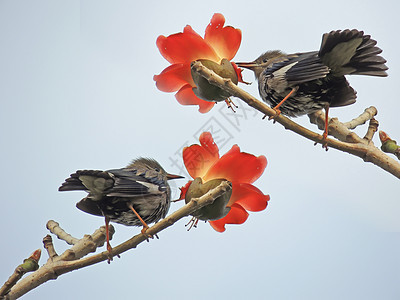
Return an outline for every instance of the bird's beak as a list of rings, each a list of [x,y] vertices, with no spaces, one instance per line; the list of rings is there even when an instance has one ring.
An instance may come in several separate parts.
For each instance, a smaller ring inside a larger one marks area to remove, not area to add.
[[[171,174],[168,173],[166,174],[167,180],[176,179],[184,178],[183,176]]]
[[[234,63],[239,67],[244,68],[252,70],[258,66],[259,65],[255,62],[241,62],[237,63]]]

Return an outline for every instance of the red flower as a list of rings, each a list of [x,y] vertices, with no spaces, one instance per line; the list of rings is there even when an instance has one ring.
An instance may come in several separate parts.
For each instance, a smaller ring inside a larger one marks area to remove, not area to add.
[[[218,220],[208,222],[216,231],[221,232],[225,231],[225,224],[241,224],[245,222],[249,215],[247,211],[261,211],[265,209],[270,198],[269,195],[264,195],[259,189],[252,185],[263,173],[267,163],[265,156],[261,156],[257,157],[251,154],[241,152],[239,147],[235,145],[225,154],[221,158],[219,155],[219,150],[212,137],[211,133],[207,132],[203,132],[199,139],[200,145],[195,144],[183,149],[183,158],[185,166],[192,178],[201,177],[204,182],[214,179],[221,178],[228,180],[232,183],[232,195],[227,205],[230,209],[229,213],[224,217]],[[181,188],[181,200],[185,197],[186,192],[191,182]]]
[[[175,96],[179,103],[183,105],[198,105],[200,113],[206,113],[214,106],[215,102],[206,101],[199,98],[195,95],[192,89],[196,87],[191,75],[190,62],[200,59],[207,59],[220,64],[224,58],[230,61],[235,55],[241,43],[241,31],[230,26],[224,26],[225,20],[223,15],[218,13],[213,15],[211,21],[207,27],[203,38],[199,35],[188,24],[184,29],[182,33],[173,34],[167,37],[161,35],[157,39],[156,44],[162,56],[172,64],[162,71],[159,75],[155,75],[153,79],[156,81],[156,85],[159,90],[166,92],[173,92],[178,91]],[[233,62],[232,64],[239,81],[243,82],[241,75],[241,70]]]

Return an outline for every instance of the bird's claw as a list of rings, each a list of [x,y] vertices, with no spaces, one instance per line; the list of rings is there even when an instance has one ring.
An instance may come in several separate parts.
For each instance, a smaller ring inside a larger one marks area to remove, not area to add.
[[[323,134],[323,139],[322,148],[326,150],[327,151],[328,151],[328,147],[327,138],[328,133],[325,131]]]
[[[113,259],[112,248],[109,242],[107,240],[107,248],[108,254],[107,263],[110,264],[110,263]]]
[[[149,238],[153,239],[154,238],[153,235],[152,235],[148,233],[147,232],[147,231],[149,227],[150,226],[145,227],[147,226],[144,226],[141,231],[142,234],[146,237],[146,241],[149,242]],[[158,238],[158,237],[156,234],[155,236]]]
[[[321,140],[322,148],[325,149],[327,152],[329,149],[327,139],[327,135],[324,131],[322,142]],[[319,143],[317,142],[315,142],[314,145],[315,146]]]
[[[275,118],[279,116],[281,113],[281,111],[277,108],[273,108],[274,112],[275,110],[275,115],[269,117],[268,120],[272,120],[273,118],[273,123],[277,122],[276,121]]]

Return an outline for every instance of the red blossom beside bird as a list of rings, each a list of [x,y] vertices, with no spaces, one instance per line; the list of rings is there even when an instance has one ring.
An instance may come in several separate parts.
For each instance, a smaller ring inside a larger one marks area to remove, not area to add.
[[[194,89],[199,88],[196,84],[192,77],[191,70],[191,62],[198,60],[207,60],[208,62],[217,66],[231,60],[236,54],[239,48],[241,41],[241,30],[230,26],[224,26],[225,20],[224,15],[216,13],[213,16],[210,23],[206,28],[204,38],[195,32],[190,25],[184,27],[183,32],[170,35],[167,37],[161,35],[157,39],[156,44],[161,54],[171,65],[162,71],[159,75],[155,75],[153,79],[156,81],[156,85],[158,89],[164,92],[177,92],[175,96],[179,103],[183,105],[198,105],[200,113],[205,113],[211,110],[215,103],[211,100],[221,101],[212,98],[207,101],[197,97],[201,95],[201,91],[195,94]],[[241,70],[233,63],[229,63],[230,70],[227,71],[235,74],[231,75],[236,77],[236,81],[243,82],[241,75]]]

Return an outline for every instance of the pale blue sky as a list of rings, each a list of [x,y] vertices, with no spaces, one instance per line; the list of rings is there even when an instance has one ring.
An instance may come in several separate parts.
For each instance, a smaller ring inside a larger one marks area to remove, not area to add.
[[[58,193],[58,187],[68,175],[78,169],[108,169],[122,167],[138,155],[156,158],[170,173],[180,173],[180,169],[171,162],[180,159],[179,151],[185,143],[191,144],[202,130],[212,127],[223,154],[236,142],[243,151],[268,157],[268,165],[264,175],[254,184],[272,198],[266,211],[251,214],[247,222],[240,226],[228,226],[226,232],[218,234],[208,224],[200,223],[197,229],[186,233],[187,218],[160,234],[160,239],[146,243],[114,260],[110,266],[106,262],[61,276],[58,280],[47,283],[26,295],[24,299],[134,299],[400,299],[400,258],[399,180],[378,168],[350,155],[331,149],[327,152],[276,124],[261,119],[261,115],[241,109],[235,117],[220,103],[208,114],[199,114],[196,108],[180,106],[172,95],[157,91],[152,77],[169,65],[159,53],[155,43],[157,36],[180,32],[187,23],[202,35],[214,12],[224,13],[228,24],[241,29],[244,37],[235,61],[250,61],[267,49],[279,49],[289,52],[317,50],[323,33],[336,29],[357,28],[373,36],[388,62],[389,78],[377,78],[361,76],[348,78],[359,94],[355,105],[331,110],[331,114],[346,122],[371,105],[378,107],[380,127],[395,139],[400,140],[398,85],[400,77],[398,2],[394,1],[274,1],[203,1],[192,4],[181,1],[2,1],[0,5],[0,140],[2,197],[0,281],[4,282],[19,263],[42,244],[47,220],[54,219],[73,236],[80,237],[103,225],[104,219],[80,212],[74,204],[86,195],[80,192]],[[115,225],[116,232],[111,244],[115,245],[140,232],[139,228]],[[306,116],[296,120],[314,131]],[[55,239],[56,250],[61,253],[67,246]],[[258,97],[256,84],[244,88]],[[172,187],[176,196],[177,188],[187,181],[177,180]],[[245,70],[245,80],[254,81],[253,75]],[[183,205],[178,203],[171,206],[171,212]],[[48,258],[44,252],[40,265]],[[365,126],[357,133],[364,134]]]

